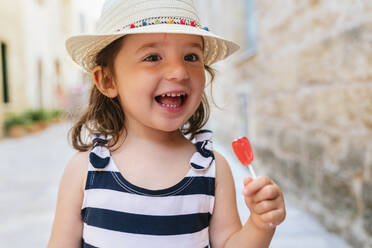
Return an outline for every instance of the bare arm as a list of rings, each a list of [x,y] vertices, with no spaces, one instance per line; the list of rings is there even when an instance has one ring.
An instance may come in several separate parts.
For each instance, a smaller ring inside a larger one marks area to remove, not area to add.
[[[88,156],[86,152],[84,153],[76,153],[69,162],[66,167],[60,182],[58,196],[56,211],[51,236],[49,241],[48,248],[67,248],[65,247],[74,248],[80,248],[82,239],[82,230],[83,224],[80,213],[84,195],[84,186],[87,174]]]
[[[231,170],[226,160],[219,153],[215,152],[216,158],[216,180],[215,203],[214,211],[212,217],[210,227],[210,237],[212,246],[218,248],[240,247],[259,248],[268,247],[276,228],[270,228],[269,223],[273,219],[265,217],[270,212],[260,206],[263,205],[267,206],[267,203],[262,204],[262,200],[267,200],[267,195],[262,193],[262,188],[267,187],[268,181],[273,182],[267,178],[260,178],[251,185],[252,180],[245,179],[245,187],[248,191],[245,197],[246,205],[251,209],[251,215],[243,227],[240,221],[236,205],[235,188]],[[252,203],[253,199],[259,199],[261,204]],[[261,220],[263,216],[267,223]],[[275,198],[278,204],[281,202]],[[260,214],[255,213],[258,211]]]

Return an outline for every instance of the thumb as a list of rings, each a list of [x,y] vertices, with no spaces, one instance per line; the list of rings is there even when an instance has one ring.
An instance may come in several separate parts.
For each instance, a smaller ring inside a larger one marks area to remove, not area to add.
[[[247,185],[253,181],[254,180],[250,177],[245,177],[243,181],[244,186],[243,189],[242,193],[244,197],[246,205],[250,210],[253,204],[253,196],[247,196],[247,192],[248,193],[246,189]]]

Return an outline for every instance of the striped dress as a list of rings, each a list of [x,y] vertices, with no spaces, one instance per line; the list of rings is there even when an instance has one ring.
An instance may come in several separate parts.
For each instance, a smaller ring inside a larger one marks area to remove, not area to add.
[[[213,212],[215,187],[215,161],[212,149],[211,132],[207,130],[202,130],[197,133],[193,142],[197,150],[190,159],[190,169],[184,178],[174,186],[160,190],[149,190],[132,184],[120,173],[111,156],[110,152],[104,145],[107,141],[99,137],[93,140],[94,145],[89,157],[90,160],[81,214],[84,221],[82,247],[114,248],[118,247],[155,248],[204,248],[209,246],[209,224]]]

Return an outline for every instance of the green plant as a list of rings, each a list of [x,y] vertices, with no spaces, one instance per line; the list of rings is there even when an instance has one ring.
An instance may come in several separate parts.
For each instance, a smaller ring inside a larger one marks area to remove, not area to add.
[[[11,114],[6,117],[5,116],[4,124],[4,128],[7,133],[12,127],[17,126],[24,126],[26,127],[30,125],[31,123],[30,119],[24,115],[22,114]]]
[[[48,111],[48,112],[49,119],[53,119],[51,120],[57,119],[64,116],[65,115],[64,111],[57,109],[52,110]]]
[[[3,125],[5,132],[8,133],[11,128],[15,126],[20,126],[28,129],[35,123],[42,123],[47,126],[47,122],[52,121],[58,120],[59,118],[63,118],[65,114],[62,110],[56,109],[49,110],[41,109],[37,109],[35,110],[28,110],[22,113],[17,114],[13,113],[10,114],[6,116]]]
[[[25,112],[24,113],[25,118],[27,118],[32,122],[39,122],[48,120],[48,112],[46,110],[42,109],[39,109],[35,110],[28,110]]]

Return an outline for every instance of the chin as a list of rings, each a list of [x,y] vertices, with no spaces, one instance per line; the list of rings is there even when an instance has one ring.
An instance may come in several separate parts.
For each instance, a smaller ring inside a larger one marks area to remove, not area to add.
[[[171,132],[178,131],[182,126],[182,125],[180,126],[168,126],[158,127],[157,129],[162,131],[165,132]]]
[[[168,123],[162,123],[154,126],[154,128],[155,128],[164,132],[173,132],[179,130],[184,124],[184,122],[181,122],[177,123],[169,121]]]

